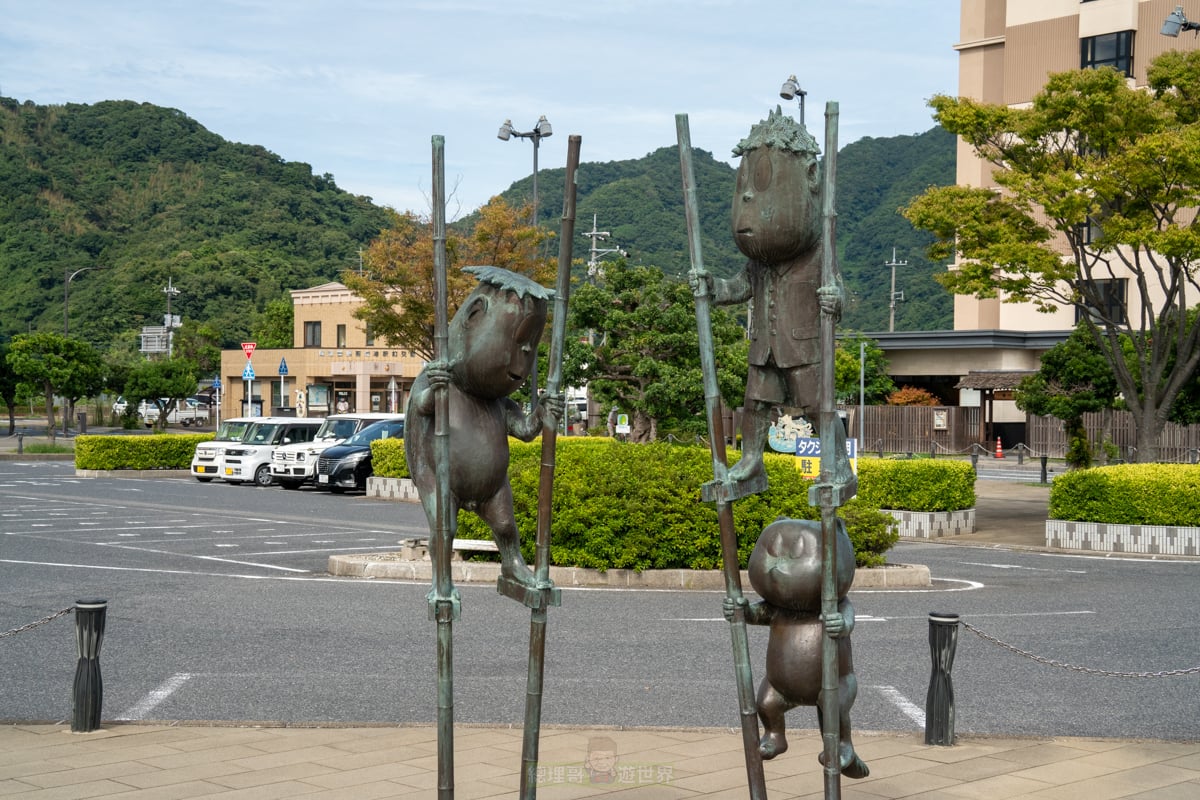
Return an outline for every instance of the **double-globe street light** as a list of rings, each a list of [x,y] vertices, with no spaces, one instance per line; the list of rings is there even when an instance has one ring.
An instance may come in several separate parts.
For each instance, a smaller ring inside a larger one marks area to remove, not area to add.
[[[69,287],[72,280],[83,272],[91,270],[103,270],[109,268],[106,266],[89,266],[78,269],[73,272],[69,271],[69,267],[64,269],[64,336],[69,335]]]
[[[533,130],[528,132],[520,132],[514,129],[510,120],[506,120],[500,128],[497,135],[502,141],[509,141],[511,137],[526,138],[531,139],[533,144],[533,176],[532,201],[533,211],[532,220],[535,227],[538,223],[538,152],[540,140],[552,136],[552,127],[545,115],[541,115]]]

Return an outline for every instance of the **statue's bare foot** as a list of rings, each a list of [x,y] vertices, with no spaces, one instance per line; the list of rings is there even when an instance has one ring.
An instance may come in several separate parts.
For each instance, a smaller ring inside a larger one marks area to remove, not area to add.
[[[759,746],[759,752],[764,760],[769,760],[785,752],[788,748],[788,743],[783,732],[775,733],[769,732],[761,738]]]
[[[501,576],[526,587],[537,588],[537,582],[535,574],[521,557],[514,559],[502,558],[501,567]]]
[[[841,774],[852,779],[860,779],[869,776],[869,768],[854,751],[852,744],[844,742],[839,745],[839,766]],[[819,762],[824,765],[826,760],[823,751],[818,758]]]

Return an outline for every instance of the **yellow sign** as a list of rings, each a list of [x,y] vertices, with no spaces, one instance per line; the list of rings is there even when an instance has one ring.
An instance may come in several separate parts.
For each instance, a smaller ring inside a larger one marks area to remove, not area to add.
[[[814,479],[819,478],[821,458],[820,440],[816,438],[798,438],[796,445],[796,467],[803,477]],[[850,460],[852,471],[857,475],[857,439],[847,439],[846,444],[847,454]]]

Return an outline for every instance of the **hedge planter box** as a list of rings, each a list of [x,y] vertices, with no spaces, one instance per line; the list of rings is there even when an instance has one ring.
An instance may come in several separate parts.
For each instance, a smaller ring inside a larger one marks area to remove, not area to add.
[[[976,532],[976,521],[975,508],[942,512],[923,512],[889,509],[880,509],[898,521],[898,531],[901,539],[932,539]]]
[[[366,497],[412,502],[419,502],[419,497],[415,486],[409,478],[387,478],[372,476],[367,478]]]
[[[1046,520],[1046,546],[1059,549],[1107,553],[1125,553],[1151,555],[1194,556],[1200,555],[1200,528],[1194,527],[1155,525],[1115,524],[1059,520]]]

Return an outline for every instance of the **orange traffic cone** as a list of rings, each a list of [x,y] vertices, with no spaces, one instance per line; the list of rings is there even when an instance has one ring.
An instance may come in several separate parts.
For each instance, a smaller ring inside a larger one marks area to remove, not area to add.
[[[996,442],[995,458],[999,459],[1003,459],[1005,457],[1003,451],[1001,441],[1001,439],[998,435]]]

